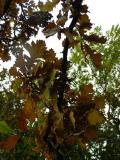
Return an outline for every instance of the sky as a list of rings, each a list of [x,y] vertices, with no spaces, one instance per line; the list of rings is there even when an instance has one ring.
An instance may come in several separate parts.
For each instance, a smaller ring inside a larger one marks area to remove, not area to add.
[[[91,23],[93,23],[93,27],[102,25],[100,26],[102,26],[103,33],[104,32],[108,30],[114,25],[120,24],[120,0],[84,0],[84,3],[88,5],[89,9],[89,16],[91,20]],[[62,48],[61,41],[58,40],[56,36],[55,36],[47,39],[47,44],[48,48],[52,48],[54,49],[56,53],[58,53],[62,52]],[[10,68],[11,64],[9,61],[8,63],[4,63],[4,67],[9,66]]]
[[[89,15],[92,23],[99,26],[101,25],[103,30],[104,31],[109,30],[113,24],[116,25],[116,24],[120,24],[120,0],[85,0],[85,2],[89,7],[89,11],[90,11]]]

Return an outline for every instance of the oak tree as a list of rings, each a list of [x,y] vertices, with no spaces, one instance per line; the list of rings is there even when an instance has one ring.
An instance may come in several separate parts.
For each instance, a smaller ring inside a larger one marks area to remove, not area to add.
[[[92,25],[88,15],[88,6],[82,2],[83,0],[49,0],[44,3],[42,1],[22,0],[10,0],[4,1],[0,0],[0,27],[1,31],[0,36],[0,57],[3,62],[7,61],[11,59],[11,55],[15,56],[16,59],[14,65],[9,70],[9,74],[12,78],[10,91],[16,94],[17,98],[19,98],[19,103],[23,106],[18,108],[14,107],[16,111],[13,116],[16,120],[13,125],[9,126],[9,122],[1,119],[0,124],[0,133],[6,135],[0,143],[0,147],[2,150],[9,151],[14,150],[21,141],[26,137],[31,148],[31,152],[38,153],[42,153],[43,156],[49,160],[56,159],[65,159],[67,152],[76,144],[80,146],[81,150],[86,147],[86,144],[98,136],[96,130],[98,125],[107,119],[100,109],[104,108],[105,95],[100,96],[96,95],[92,84],[85,84],[78,90],[74,90],[69,83],[74,80],[68,76],[68,71],[71,63],[68,57],[68,51],[78,45],[84,53],[84,59],[89,58],[97,69],[100,70],[102,66],[102,54],[96,51],[94,48],[90,47],[89,43],[105,43],[107,39],[103,36],[99,36],[95,34],[88,35],[86,31],[90,30]],[[38,40],[30,42],[31,38],[37,35],[39,30],[48,38],[57,34],[58,40],[61,39],[63,48],[62,52],[58,50],[59,53],[62,54],[62,59],[58,58],[54,50],[46,48],[46,42],[40,38]],[[53,16],[54,12],[52,12],[58,5],[60,6],[56,17]],[[85,43],[81,43],[83,41],[75,38],[79,36],[83,39]],[[28,50],[28,54],[24,54],[24,50]]]

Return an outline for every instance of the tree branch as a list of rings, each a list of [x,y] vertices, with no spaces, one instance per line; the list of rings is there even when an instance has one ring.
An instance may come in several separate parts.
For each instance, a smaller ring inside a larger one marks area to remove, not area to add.
[[[67,58],[69,46],[69,41],[67,37],[65,40],[64,48],[62,54],[63,52],[63,58],[62,63],[61,72],[59,80],[58,93],[58,105],[59,111],[62,111],[62,107],[64,104],[64,93],[67,80],[67,70],[68,62]],[[73,29],[75,26],[77,22],[80,15],[80,13],[82,5],[83,0],[76,0],[72,2],[73,10],[74,10],[74,14],[72,16],[73,18],[70,24],[69,28],[69,32],[72,33]]]

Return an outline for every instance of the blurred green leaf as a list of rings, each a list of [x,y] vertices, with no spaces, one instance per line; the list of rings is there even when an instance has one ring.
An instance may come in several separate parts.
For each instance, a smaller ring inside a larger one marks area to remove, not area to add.
[[[14,132],[12,128],[8,126],[8,124],[4,121],[0,121],[0,133],[7,134],[13,134]]]

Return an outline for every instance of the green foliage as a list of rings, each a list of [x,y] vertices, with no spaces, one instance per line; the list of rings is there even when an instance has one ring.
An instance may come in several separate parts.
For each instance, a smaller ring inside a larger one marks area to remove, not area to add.
[[[5,121],[0,121],[0,133],[6,134],[10,135],[8,134],[13,134],[15,132],[12,130],[13,129],[9,127]]]
[[[120,122],[119,115],[120,111],[119,107],[120,103],[120,85],[119,87],[120,81],[120,26],[118,25],[116,26],[112,26],[111,30],[106,32],[107,42],[104,44],[95,44],[91,43],[89,44],[91,48],[95,49],[97,52],[101,52],[103,56],[102,59],[102,65],[100,69],[101,70],[96,70],[95,66],[92,65],[88,58],[85,61],[84,54],[81,49],[77,45],[75,48],[72,53],[71,58],[74,67],[71,67],[70,72],[70,77],[74,77],[74,81],[71,82],[71,86],[75,89],[79,90],[83,84],[90,83],[92,83],[94,87],[95,93],[97,95],[105,94],[105,101],[106,105],[105,110],[103,107],[102,111],[108,120],[102,125],[98,127],[98,132],[99,138],[94,141],[90,142],[87,148],[85,155],[86,159],[99,159],[97,160],[105,159],[103,160],[112,159],[119,159],[120,157],[119,153],[120,153],[119,145],[120,129]],[[101,29],[102,28],[96,27],[92,33],[96,33],[97,35],[101,35]],[[84,71],[83,68],[83,63],[84,65]]]

